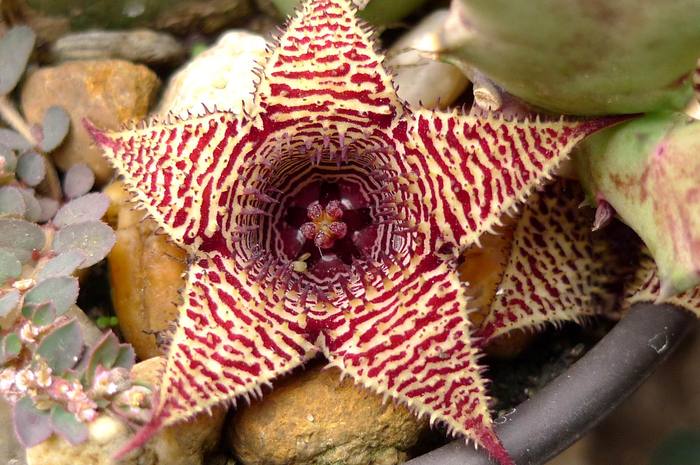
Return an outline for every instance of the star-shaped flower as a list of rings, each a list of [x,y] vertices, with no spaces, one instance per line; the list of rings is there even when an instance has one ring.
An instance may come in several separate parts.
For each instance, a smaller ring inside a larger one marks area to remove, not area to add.
[[[508,121],[498,117],[444,113],[412,108],[400,100],[367,31],[358,22],[348,0],[309,0],[292,20],[262,68],[250,115],[219,112],[151,124],[123,132],[103,132],[85,123],[139,203],[175,242],[189,251],[192,257],[177,329],[173,337],[153,417],[125,449],[138,447],[158,430],[222,403],[259,394],[262,386],[322,352],[329,363],[367,387],[403,403],[489,450],[503,465],[513,464],[493,431],[484,382],[470,335],[467,299],[455,268],[457,256],[548,177],[579,139],[609,122],[570,122]]]

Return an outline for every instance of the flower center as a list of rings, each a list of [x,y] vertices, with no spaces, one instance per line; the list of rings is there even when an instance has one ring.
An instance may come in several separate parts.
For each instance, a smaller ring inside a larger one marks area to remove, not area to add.
[[[346,223],[341,220],[343,216],[343,209],[339,201],[333,199],[324,208],[317,200],[307,207],[307,216],[311,221],[301,225],[300,229],[305,238],[314,242],[316,246],[322,249],[329,249],[334,245],[337,239],[341,239],[346,236],[348,229]]]

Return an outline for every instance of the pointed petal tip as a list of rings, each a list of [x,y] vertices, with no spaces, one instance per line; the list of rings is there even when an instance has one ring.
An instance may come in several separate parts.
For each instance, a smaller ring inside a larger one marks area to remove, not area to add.
[[[153,419],[139,430],[128,442],[121,446],[119,450],[112,456],[115,461],[119,461],[125,458],[129,453],[142,447],[158,433],[163,425],[163,420],[162,416],[154,416]]]
[[[105,132],[97,127],[91,120],[84,116],[81,121],[83,126],[87,131],[95,142],[97,144],[100,146],[106,146],[111,147],[114,145],[114,141],[110,138],[109,138]]]
[[[584,137],[603,129],[610,127],[637,117],[638,115],[633,114],[631,115],[619,115],[607,116],[582,120],[579,129],[580,132]]]
[[[489,427],[483,426],[475,431],[477,440],[479,445],[485,448],[489,455],[500,465],[517,465],[511,457],[494,431]]]

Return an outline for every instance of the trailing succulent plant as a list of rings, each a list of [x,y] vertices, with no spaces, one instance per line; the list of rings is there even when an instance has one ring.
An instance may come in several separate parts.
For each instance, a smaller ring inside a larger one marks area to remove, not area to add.
[[[119,341],[110,331],[92,342],[75,317],[79,283],[74,274],[101,261],[114,244],[114,232],[100,220],[108,207],[108,198],[100,193],[91,193],[95,176],[85,164],[76,165],[67,172],[58,190],[48,188],[47,174],[51,167],[44,156],[59,146],[69,130],[69,117],[61,108],[53,107],[48,110],[40,127],[29,128],[7,97],[22,75],[34,44],[34,34],[26,26],[10,29],[0,41],[0,84],[2,114],[17,130],[0,128],[0,364],[0,395],[13,405],[13,421],[19,441],[28,448],[56,433],[75,445],[87,439],[87,424],[102,410],[107,409],[134,422],[147,411],[148,391],[131,383],[129,371],[134,362],[133,348]]]

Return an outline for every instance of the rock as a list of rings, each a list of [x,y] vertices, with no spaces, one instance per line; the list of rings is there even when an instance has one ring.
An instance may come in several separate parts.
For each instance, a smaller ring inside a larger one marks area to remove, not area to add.
[[[12,418],[12,408],[4,399],[0,398],[0,463],[8,465],[21,465],[25,464],[24,449],[18,442],[15,435]]]
[[[225,414],[225,410],[221,408],[212,410],[212,415],[205,413],[198,415],[191,421],[174,425],[166,428],[159,433],[140,450],[134,452],[118,463],[118,465],[201,465],[206,453],[216,445]],[[104,414],[89,424],[89,440],[77,446],[73,446],[55,435],[45,442],[27,450],[27,465],[117,465],[111,456],[125,443],[134,432],[125,424],[108,415]],[[132,378],[155,385],[166,361],[162,358],[154,358],[137,364],[132,370]]]
[[[448,15],[448,10],[438,10],[426,17],[416,26],[394,43],[387,53],[387,64],[394,74],[394,82],[399,88],[398,93],[400,97],[415,106],[421,105],[427,108],[445,108],[455,101],[464,91],[468,87],[469,82],[463,73],[455,66],[442,62],[436,61],[435,56],[439,50],[438,38],[444,21]]]
[[[244,31],[233,30],[223,35],[214,46],[199,54],[172,77],[165,90],[156,112],[163,114],[170,112],[178,114],[188,110],[198,114],[204,112],[203,104],[210,109],[214,107],[239,111],[243,101],[250,102],[255,88],[253,70],[257,62],[264,59],[266,43],[263,37]]]
[[[52,105],[60,105],[71,115],[71,131],[62,145],[51,154],[59,169],[65,171],[76,163],[85,162],[94,170],[97,184],[102,185],[113,175],[108,163],[83,126],[82,119],[89,118],[100,128],[117,129],[122,124],[132,120],[140,120],[145,117],[160,85],[160,81],[155,74],[146,67],[118,60],[80,61],[63,63],[57,66],[41,68],[29,75],[21,90],[21,107],[29,123],[40,123],[46,110]]]
[[[50,21],[58,23],[69,23],[71,30],[82,30],[98,28],[115,29],[129,29],[137,27],[144,27],[167,30],[174,33],[183,35],[193,32],[203,34],[210,34],[235,25],[252,12],[251,0],[112,0],[108,2],[96,3],[92,0],[27,0],[25,5],[21,5],[23,17],[31,19],[33,23]]]
[[[169,34],[156,32],[146,29],[126,31],[103,31],[99,30],[70,34],[62,37],[50,46],[49,59],[53,62],[61,62],[75,60],[93,60],[118,59],[155,66],[176,65],[182,62],[186,56],[186,48]]]
[[[162,354],[161,336],[168,338],[168,329],[178,316],[179,289],[185,284],[182,275],[185,270],[185,252],[177,246],[167,240],[166,236],[154,234],[155,224],[150,220],[143,221],[143,213],[133,209],[132,205],[126,202],[128,196],[116,182],[104,191],[113,199],[108,216],[113,223],[116,210],[116,243],[108,257],[113,304],[119,320],[120,328],[126,340],[133,345],[139,358],[145,359]]]
[[[255,402],[249,407],[239,409],[225,435],[243,465],[327,465],[336,464],[359,465],[393,465],[406,460],[408,450],[412,448],[426,428],[426,422],[421,422],[405,408],[389,402],[383,405],[381,397],[354,385],[350,379],[341,382],[339,370],[316,367],[278,382],[272,392],[261,401]]]

